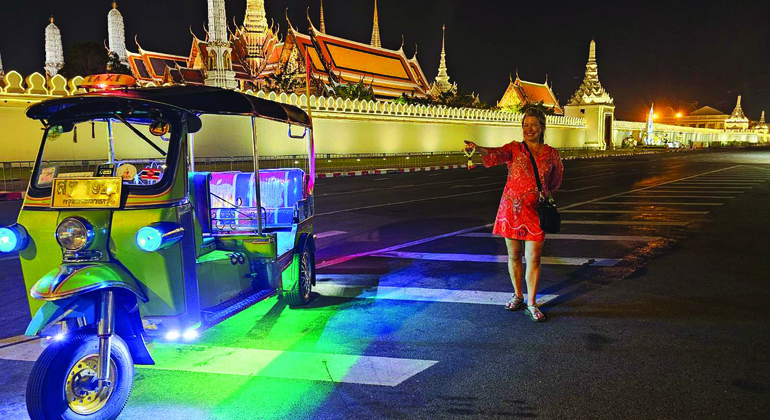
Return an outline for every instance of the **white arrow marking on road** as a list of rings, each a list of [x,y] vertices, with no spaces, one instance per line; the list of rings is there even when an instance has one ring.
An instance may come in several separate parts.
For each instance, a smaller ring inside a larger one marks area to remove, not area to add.
[[[380,257],[410,259],[441,261],[476,262],[499,263],[507,263],[508,259],[508,255],[488,255],[472,254],[438,253],[403,252],[395,251],[390,251],[371,255],[374,257]],[[613,266],[618,263],[621,259],[596,258],[578,257],[541,257],[541,264],[546,265],[580,265],[589,264],[593,266]]]
[[[151,353],[158,364],[151,366],[137,366],[141,369],[151,369],[279,378],[303,380],[352,383],[370,385],[395,386],[439,362],[434,360],[410,359],[353,355],[268,350],[245,348],[155,343],[150,346]]]
[[[321,282],[312,289],[324,296],[349,298],[394,300],[470,304],[503,305],[511,298],[512,292],[497,292],[470,290],[440,289],[405,287],[368,286],[345,285]],[[536,301],[540,305],[555,299],[559,295],[539,295]]]

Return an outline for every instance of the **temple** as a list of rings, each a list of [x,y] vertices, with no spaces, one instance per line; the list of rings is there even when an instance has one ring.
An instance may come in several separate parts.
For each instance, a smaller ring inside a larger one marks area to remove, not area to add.
[[[232,89],[255,90],[263,89],[305,92],[306,53],[310,58],[309,74],[311,94],[329,94],[338,84],[364,83],[378,99],[393,99],[405,94],[423,98],[457,90],[456,84],[450,84],[446,66],[446,52],[443,37],[439,73],[433,84],[429,83],[416,57],[416,53],[410,58],[405,55],[402,44],[398,50],[383,48],[380,40],[377,1],[374,5],[372,38],[368,44],[326,34],[322,1],[320,30],[316,29],[308,15],[308,30],[306,35],[292,25],[287,16],[286,40],[279,39],[277,27],[268,24],[263,0],[247,0],[243,26],[235,25],[234,33],[229,31],[225,16],[225,0],[208,0],[208,24],[205,38],[200,38],[192,33],[190,52],[187,56],[144,50],[134,36],[137,52],[126,50],[123,18],[114,2],[108,16],[109,50],[125,61],[141,86],[169,84],[208,85]],[[64,63],[60,52],[58,61],[53,58],[46,61],[48,71],[52,76]],[[47,46],[47,57],[56,55],[52,40],[51,47]]]
[[[729,131],[730,130],[747,130],[749,127],[749,119],[745,116],[741,106],[741,95],[738,95],[737,100],[736,106],[731,114],[724,122],[724,129]]]
[[[435,97],[447,92],[454,93],[458,92],[456,83],[452,84],[449,83],[449,78],[446,65],[445,42],[445,25],[442,25],[442,47],[438,72],[434,82],[431,86],[430,90],[430,94]]]
[[[565,107],[565,116],[584,118],[586,122],[587,132],[592,133],[590,138],[586,138],[586,144],[595,145],[602,149],[608,149],[613,147],[612,135],[614,122],[614,111],[615,107],[613,98],[609,95],[599,81],[598,70],[598,64],[596,58],[596,41],[592,39],[589,46],[589,54],[583,81]],[[652,133],[651,128],[647,132]]]
[[[502,97],[496,105],[500,108],[518,108],[524,105],[541,103],[544,107],[552,110],[555,115],[563,115],[564,111],[559,104],[551,88],[546,81],[542,84],[532,82],[522,81],[516,73],[516,79],[510,78],[509,84]]]
[[[63,49],[62,47],[61,34],[59,28],[55,25],[53,15],[50,19],[50,23],[45,30],[45,39],[46,55],[45,66],[46,74],[49,78],[55,76],[64,65]]]

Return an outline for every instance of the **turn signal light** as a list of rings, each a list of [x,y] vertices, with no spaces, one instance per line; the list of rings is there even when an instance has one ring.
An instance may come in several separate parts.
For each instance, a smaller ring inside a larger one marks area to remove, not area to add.
[[[19,224],[15,224],[10,226],[0,228],[0,252],[7,253],[23,250],[28,245],[29,237],[25,228]]]
[[[136,239],[137,244],[143,251],[152,252],[167,248],[175,244],[181,240],[184,235],[184,228],[176,222],[157,222],[142,228],[137,232]]]

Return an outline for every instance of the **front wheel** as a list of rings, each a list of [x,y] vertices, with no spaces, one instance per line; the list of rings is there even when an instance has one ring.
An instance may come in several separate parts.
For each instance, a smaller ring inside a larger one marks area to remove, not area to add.
[[[315,268],[314,257],[313,253],[306,243],[303,247],[302,254],[293,258],[298,258],[297,263],[299,264],[298,269],[298,281],[291,290],[284,292],[284,297],[287,303],[291,306],[303,306],[309,304],[312,285],[312,281]]]
[[[65,341],[51,344],[43,351],[34,365],[27,383],[26,398],[27,410],[32,420],[45,419],[76,419],[81,420],[104,419],[115,419],[122,411],[130,395],[134,374],[133,360],[125,343],[117,334],[111,337],[110,385],[100,389],[97,384],[99,338],[93,333],[80,332]]]

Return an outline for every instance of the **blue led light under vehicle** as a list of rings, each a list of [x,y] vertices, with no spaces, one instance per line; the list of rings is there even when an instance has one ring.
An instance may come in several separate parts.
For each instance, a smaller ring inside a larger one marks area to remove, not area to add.
[[[139,229],[136,236],[136,243],[143,251],[151,252],[170,247],[179,241],[184,235],[184,230],[182,226],[173,222],[157,222]]]
[[[0,252],[7,253],[23,250],[27,246],[29,237],[25,229],[21,225],[15,224],[14,225],[0,228]]]

